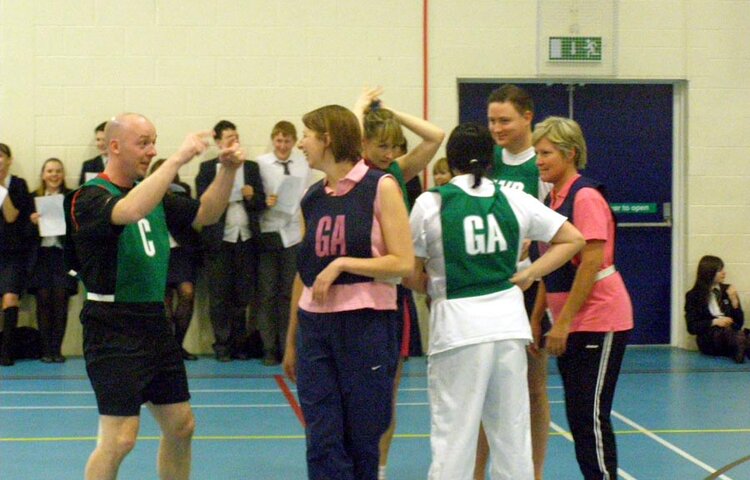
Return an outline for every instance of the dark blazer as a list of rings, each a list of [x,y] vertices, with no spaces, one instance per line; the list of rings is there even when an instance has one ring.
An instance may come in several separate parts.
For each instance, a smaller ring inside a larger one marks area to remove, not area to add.
[[[715,317],[709,311],[707,299],[699,292],[691,290],[686,293],[685,310],[685,316],[689,333],[701,337],[709,333],[712,327],[711,323]],[[721,300],[719,306],[724,316],[732,318],[734,322],[732,329],[739,330],[743,326],[744,320],[744,314],[741,307],[735,309],[732,305],[727,293],[728,284],[720,284],[721,296]]]
[[[39,234],[34,231],[34,227],[30,220],[30,216],[34,211],[34,204],[32,195],[29,192],[27,184],[24,179],[12,175],[8,190],[8,194],[15,208],[19,210],[19,214],[15,222],[11,223],[6,222],[4,216],[0,212],[0,251],[4,252],[23,253],[29,253],[36,246],[34,239]]]
[[[91,159],[84,161],[82,165],[79,181],[79,185],[83,185],[85,181],[85,173],[100,173],[104,171],[105,166],[101,154]]]
[[[245,160],[244,165],[244,184],[252,186],[255,194],[249,199],[244,199],[243,203],[249,219],[249,225],[253,238],[257,241],[260,236],[260,217],[266,206],[266,199],[258,165],[253,161]],[[217,168],[218,158],[201,162],[198,175],[196,177],[196,187],[198,199],[204,193],[215,177]],[[217,223],[203,228],[201,235],[205,247],[209,249],[219,248],[223,239],[226,211]]]
[[[172,228],[168,225],[171,234],[180,247],[195,254],[199,252],[201,245],[200,235],[193,229],[192,225],[186,225],[178,230]],[[181,181],[179,182],[173,182],[168,190],[167,195],[176,195],[191,198],[191,186]]]

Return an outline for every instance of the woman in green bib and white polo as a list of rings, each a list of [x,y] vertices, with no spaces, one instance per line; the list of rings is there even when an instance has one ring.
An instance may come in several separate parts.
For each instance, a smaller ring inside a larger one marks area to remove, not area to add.
[[[484,176],[492,161],[494,142],[487,128],[478,124],[463,124],[454,129],[448,141],[446,152],[450,167],[457,175],[449,183],[421,195],[412,210],[410,222],[417,260],[415,274],[408,281],[410,287],[426,291],[431,297],[428,385],[431,407],[431,438],[432,460],[429,479],[472,479],[480,419],[484,423],[492,455],[491,477],[496,478],[533,479],[530,430],[526,348],[532,338],[522,293],[532,282],[568,261],[584,244],[583,237],[564,217],[547,208],[535,198],[519,190],[503,189]],[[552,248],[525,270],[515,273],[524,238],[552,243]]]

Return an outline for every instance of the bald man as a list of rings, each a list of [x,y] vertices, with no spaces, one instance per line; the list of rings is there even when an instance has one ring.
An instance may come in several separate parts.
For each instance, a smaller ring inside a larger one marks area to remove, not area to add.
[[[107,480],[116,478],[120,464],[134,446],[139,428],[141,405],[145,403],[158,423],[162,433],[157,462],[158,476],[162,479],[188,479],[191,465],[191,444],[194,422],[181,350],[170,329],[163,302],[170,247],[167,230],[198,228],[216,222],[225,210],[232,186],[235,171],[243,162],[245,156],[236,144],[224,148],[219,157],[222,167],[199,201],[176,195],[165,195],[178,169],[206,149],[210,131],[188,135],[179,150],[148,178],[144,178],[152,158],[157,155],[155,126],[140,114],[125,113],[107,122],[105,134],[109,161],[103,173],[83,185],[66,199],[69,240],[68,262],[77,270],[86,288],[86,300],[82,310],[84,356],[89,377],[96,396],[99,413],[99,435],[97,445],[86,464],[85,479]]]

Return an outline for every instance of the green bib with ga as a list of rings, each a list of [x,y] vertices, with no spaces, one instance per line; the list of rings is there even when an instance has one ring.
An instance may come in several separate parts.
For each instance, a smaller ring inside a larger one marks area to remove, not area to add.
[[[538,199],[539,191],[539,171],[536,162],[536,156],[520,165],[508,165],[503,162],[503,148],[495,144],[494,149],[492,179],[502,187],[518,189],[523,191]]]
[[[170,250],[168,233],[163,204],[159,203],[146,217],[135,223],[126,225],[120,235],[118,240],[116,285],[115,292],[115,302],[135,303],[164,302]],[[124,195],[116,186],[100,178],[91,179],[87,184],[103,187],[113,195],[118,197]]]
[[[496,184],[495,195],[490,197],[477,197],[468,194],[456,185],[449,184],[431,189],[441,195],[441,215],[442,239],[445,264],[447,291],[447,298],[452,299],[479,296],[494,293],[510,288],[514,285],[508,280],[515,274],[519,242],[519,227],[518,222],[505,196]]]

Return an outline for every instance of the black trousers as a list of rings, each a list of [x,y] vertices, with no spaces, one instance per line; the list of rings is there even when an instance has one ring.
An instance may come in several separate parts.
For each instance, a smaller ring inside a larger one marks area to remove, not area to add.
[[[577,461],[585,479],[598,480],[617,478],[617,453],[614,433],[610,417],[615,390],[630,330],[618,332],[576,332],[569,335],[565,354],[559,357],[557,361],[563,383],[567,418],[574,441]]]
[[[262,338],[265,355],[283,357],[288,327],[292,288],[296,272],[297,245],[288,248],[266,251],[260,254],[258,287],[259,295],[259,302],[257,315],[258,327]]]
[[[209,285],[209,309],[215,340],[213,347],[217,355],[233,354],[233,349],[246,337],[246,310],[256,291],[258,256],[256,242],[252,239],[235,243],[221,241],[220,248],[209,251],[207,258],[207,277]]]

